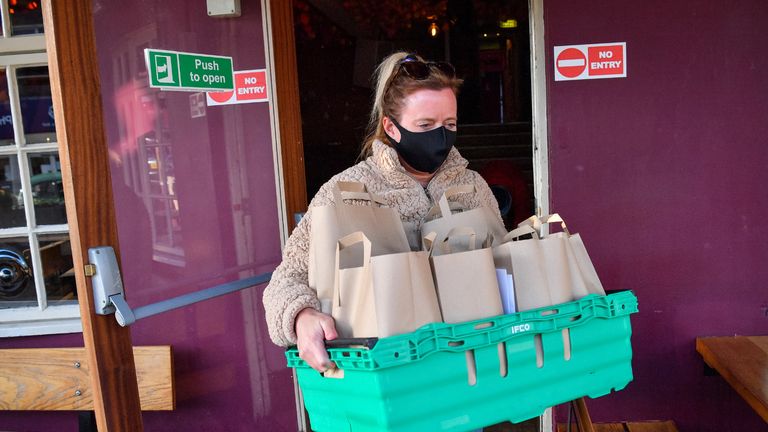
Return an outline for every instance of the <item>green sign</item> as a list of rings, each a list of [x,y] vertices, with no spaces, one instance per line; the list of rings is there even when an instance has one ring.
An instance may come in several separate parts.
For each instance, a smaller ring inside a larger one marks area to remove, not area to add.
[[[151,49],[145,49],[145,55],[149,77],[150,86],[167,90],[196,91],[221,91],[234,89],[233,78],[233,63],[231,57],[227,57]]]

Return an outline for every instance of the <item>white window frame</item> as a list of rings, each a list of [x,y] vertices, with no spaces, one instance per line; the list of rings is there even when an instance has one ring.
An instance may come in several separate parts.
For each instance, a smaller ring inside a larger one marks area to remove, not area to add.
[[[539,216],[549,214],[550,210],[550,182],[549,167],[547,99],[546,70],[545,28],[544,15],[544,0],[528,0],[529,24],[532,102],[534,194],[536,203],[536,212]],[[549,406],[540,417],[539,432],[551,432],[556,430],[553,414],[553,409]],[[547,227],[542,227],[546,234]]]
[[[0,146],[0,156],[16,156],[21,180],[21,187],[27,225],[23,227],[0,229],[0,239],[27,237],[31,253],[31,260],[38,305],[0,309],[0,337],[25,336],[82,332],[79,304],[49,305],[46,292],[39,245],[39,236],[50,234],[69,234],[68,224],[37,226],[34,216],[34,204],[31,189],[28,157],[30,153],[58,152],[58,144],[54,142],[27,145],[23,128],[16,72],[18,68],[41,66],[49,66],[44,34],[13,36],[5,36],[11,34],[10,18],[8,2],[3,0],[0,3],[3,35],[0,39],[0,68],[5,70],[14,132],[14,145]]]

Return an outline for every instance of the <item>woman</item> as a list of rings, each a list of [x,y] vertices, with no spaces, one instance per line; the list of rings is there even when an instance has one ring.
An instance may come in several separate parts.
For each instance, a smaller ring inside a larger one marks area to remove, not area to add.
[[[461,80],[456,77],[452,66],[446,63],[426,62],[416,55],[399,52],[388,56],[378,67],[376,73],[376,93],[369,126],[369,134],[362,151],[363,161],[335,176],[322,186],[311,202],[305,215],[290,237],[283,252],[283,261],[275,271],[263,297],[270,335],[274,343],[281,346],[296,344],[301,357],[313,368],[322,372],[334,366],[329,360],[323,341],[337,338],[333,317],[320,312],[320,304],[314,290],[308,286],[308,253],[313,208],[333,204],[333,186],[339,181],[355,181],[364,183],[369,191],[382,197],[388,206],[397,210],[407,230],[414,232],[419,229],[429,210],[449,187],[470,184],[475,186],[476,194],[458,194],[456,200],[465,208],[490,207],[501,221],[497,203],[486,182],[475,172],[467,169],[467,162],[454,147],[457,127],[457,105],[456,96]]]

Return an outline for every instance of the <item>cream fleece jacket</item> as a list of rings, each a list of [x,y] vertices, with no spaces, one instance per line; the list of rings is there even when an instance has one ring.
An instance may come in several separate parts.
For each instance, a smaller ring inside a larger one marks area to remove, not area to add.
[[[400,163],[396,151],[380,141],[375,141],[372,156],[336,175],[321,187],[309,205],[306,213],[289,238],[284,248],[282,261],[273,274],[271,281],[264,291],[263,300],[270,337],[278,346],[288,346],[297,343],[294,323],[296,315],[302,310],[309,307],[320,310],[320,304],[315,291],[308,284],[308,256],[313,207],[333,205],[333,187],[337,181],[357,181],[365,184],[369,191],[383,198],[387,206],[396,209],[407,229],[419,229],[429,210],[448,187],[470,184],[475,186],[476,194],[459,194],[454,199],[467,209],[488,205],[501,221],[498,205],[489,187],[479,174],[466,168],[468,163],[455,148],[451,149],[447,159],[429,183],[426,188],[409,176]]]

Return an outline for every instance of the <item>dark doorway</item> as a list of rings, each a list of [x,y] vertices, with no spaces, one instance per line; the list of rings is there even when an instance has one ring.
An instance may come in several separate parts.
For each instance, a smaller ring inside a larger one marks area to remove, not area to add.
[[[376,65],[387,55],[398,50],[415,52],[430,60],[451,62],[464,82],[459,97],[459,122],[457,147],[473,169],[481,173],[494,191],[508,229],[534,213],[532,153],[530,48],[528,0],[428,0],[412,2],[389,0],[294,0],[295,34],[308,197],[312,197],[329,178],[356,163],[365,134],[373,94],[370,79]],[[540,429],[536,418],[519,424],[506,423],[486,428],[485,431],[536,432]]]
[[[459,96],[459,137],[456,146],[474,169],[480,172],[493,188],[509,228],[534,213],[532,160],[530,48],[527,0],[429,0],[417,2],[402,2],[391,0],[294,0],[295,29],[308,197],[312,197],[330,177],[355,163],[364,137],[372,98],[370,78],[375,66],[383,57],[396,50],[412,51],[432,60],[450,61],[465,81]]]
[[[527,1],[472,0],[430,0],[415,2],[368,0],[294,0],[295,25],[308,197],[313,196],[322,184],[332,176],[355,163],[364,137],[372,96],[370,78],[375,66],[383,57],[396,50],[412,51],[432,60],[443,60],[453,63],[464,82],[459,98],[459,137],[456,146],[474,169],[481,173],[493,188],[509,228],[534,213],[532,158],[530,49]]]

